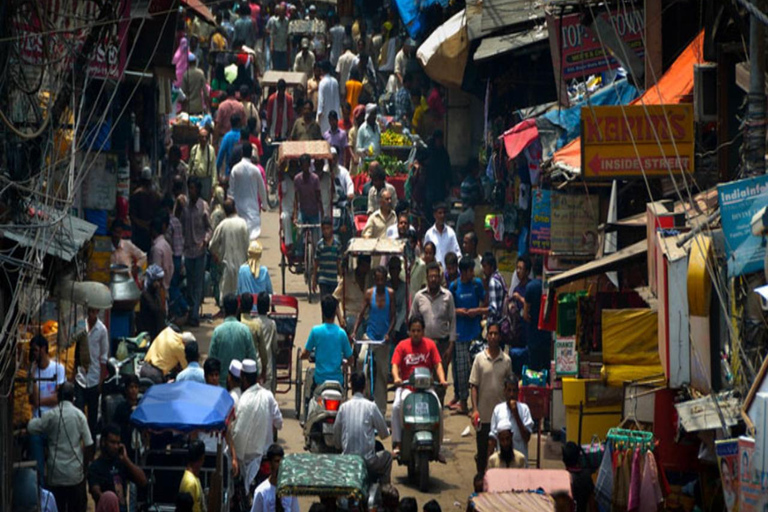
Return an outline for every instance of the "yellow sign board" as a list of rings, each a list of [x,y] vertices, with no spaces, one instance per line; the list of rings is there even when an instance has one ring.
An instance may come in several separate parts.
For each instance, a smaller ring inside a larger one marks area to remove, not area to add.
[[[645,176],[655,178],[669,176],[671,170],[674,174],[694,172],[694,125],[693,106],[689,104],[659,105],[604,106],[582,107],[581,114],[582,175],[586,178],[596,179],[632,178]]]

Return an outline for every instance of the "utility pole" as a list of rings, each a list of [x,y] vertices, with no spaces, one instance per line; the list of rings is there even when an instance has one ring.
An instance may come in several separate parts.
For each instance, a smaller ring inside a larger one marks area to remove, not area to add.
[[[746,172],[748,176],[757,176],[765,173],[766,131],[765,58],[765,28],[763,22],[754,14],[750,14],[750,39],[749,43],[750,65],[750,80],[748,98],[746,145]],[[753,5],[761,12],[763,12],[764,0],[752,0]]]

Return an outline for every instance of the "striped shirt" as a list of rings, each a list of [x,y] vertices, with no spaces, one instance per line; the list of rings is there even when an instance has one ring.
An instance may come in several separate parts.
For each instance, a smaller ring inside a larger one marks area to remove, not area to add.
[[[340,249],[341,245],[338,238],[334,235],[332,244],[327,244],[323,238],[318,243],[316,255],[318,266],[317,278],[318,284],[325,285],[336,286],[338,279],[338,262],[340,254]]]
[[[389,434],[385,419],[374,402],[365,398],[359,391],[349,400],[342,404],[337,415],[334,427],[334,438],[336,446],[341,447],[344,454],[353,454],[362,456],[368,464],[375,459],[375,440],[377,433],[381,439],[387,438]]]

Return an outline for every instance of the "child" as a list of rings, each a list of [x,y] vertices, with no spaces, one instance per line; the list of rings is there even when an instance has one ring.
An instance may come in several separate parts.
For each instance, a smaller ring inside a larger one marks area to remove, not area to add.
[[[322,238],[318,243],[314,262],[313,283],[313,289],[316,289],[319,284],[321,297],[332,294],[336,288],[338,283],[338,276],[341,275],[341,245],[339,240],[333,233],[333,220],[329,217],[323,217],[321,224]]]
[[[448,289],[456,281],[459,279],[459,265],[457,254],[450,252],[446,254],[445,261],[445,272],[444,277],[445,281],[445,285]]]

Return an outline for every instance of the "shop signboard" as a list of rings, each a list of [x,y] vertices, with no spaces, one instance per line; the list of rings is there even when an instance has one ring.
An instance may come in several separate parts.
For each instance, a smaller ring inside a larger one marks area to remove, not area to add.
[[[672,173],[678,174],[682,171],[688,173],[694,173],[694,120],[692,103],[669,105],[643,105],[582,107],[581,114],[582,175],[589,179],[612,180],[618,178],[667,177]]]
[[[715,448],[721,479],[725,504],[728,512],[737,512],[739,508],[739,439],[715,440]]]
[[[762,472],[758,470],[755,458],[755,442],[754,438],[742,436],[738,440],[739,448],[739,487],[738,512],[763,512],[768,506],[768,473]]]
[[[558,337],[555,342],[555,371],[557,376],[574,376],[579,374],[579,360],[578,353],[576,349],[576,337]]]
[[[586,256],[594,257],[598,248],[598,214],[599,200],[597,196],[589,196],[581,194],[550,193],[551,215],[550,250],[557,255]]]
[[[577,13],[564,16],[550,15],[548,19],[550,46],[553,50],[554,69],[561,69],[563,81],[588,75],[597,74],[621,66],[620,62],[605,48],[596,34],[581,23],[581,14]],[[607,25],[615,28],[621,38],[641,60],[644,56],[643,34],[645,28],[643,10],[637,9],[614,11],[610,12],[596,8]],[[557,59],[561,59],[562,65],[558,65]]]
[[[45,67],[51,67],[55,70],[63,71],[71,68],[93,25],[100,17],[100,2],[85,0],[75,0],[68,2],[61,0],[42,0],[44,1],[22,3],[11,19],[12,30],[18,35],[17,53],[26,74],[34,74]],[[126,38],[130,22],[131,0],[119,0],[117,8],[111,10],[112,22],[107,24],[100,40],[96,42],[87,65],[87,72],[92,78],[105,79],[120,79],[125,68],[127,51]],[[47,27],[58,27],[54,33],[49,35]],[[39,13],[46,13],[45,21],[40,18]],[[38,8],[33,8],[33,4],[38,4]]]
[[[750,223],[752,216],[768,202],[768,175],[762,175],[753,178],[749,178],[718,185],[718,200],[720,208],[721,222],[725,238],[725,246],[727,257],[728,276],[732,277],[763,270],[765,250],[761,237],[752,236]]]
[[[550,190],[539,188],[535,188],[532,194],[532,208],[530,236],[530,252],[536,254],[545,254],[549,253],[550,247],[551,214],[550,195]]]
[[[90,154],[84,158],[82,153],[78,153],[76,161],[78,168],[83,171],[89,170],[82,189],[84,207],[97,210],[111,210],[115,208],[118,186],[118,154],[101,152],[94,155]]]

